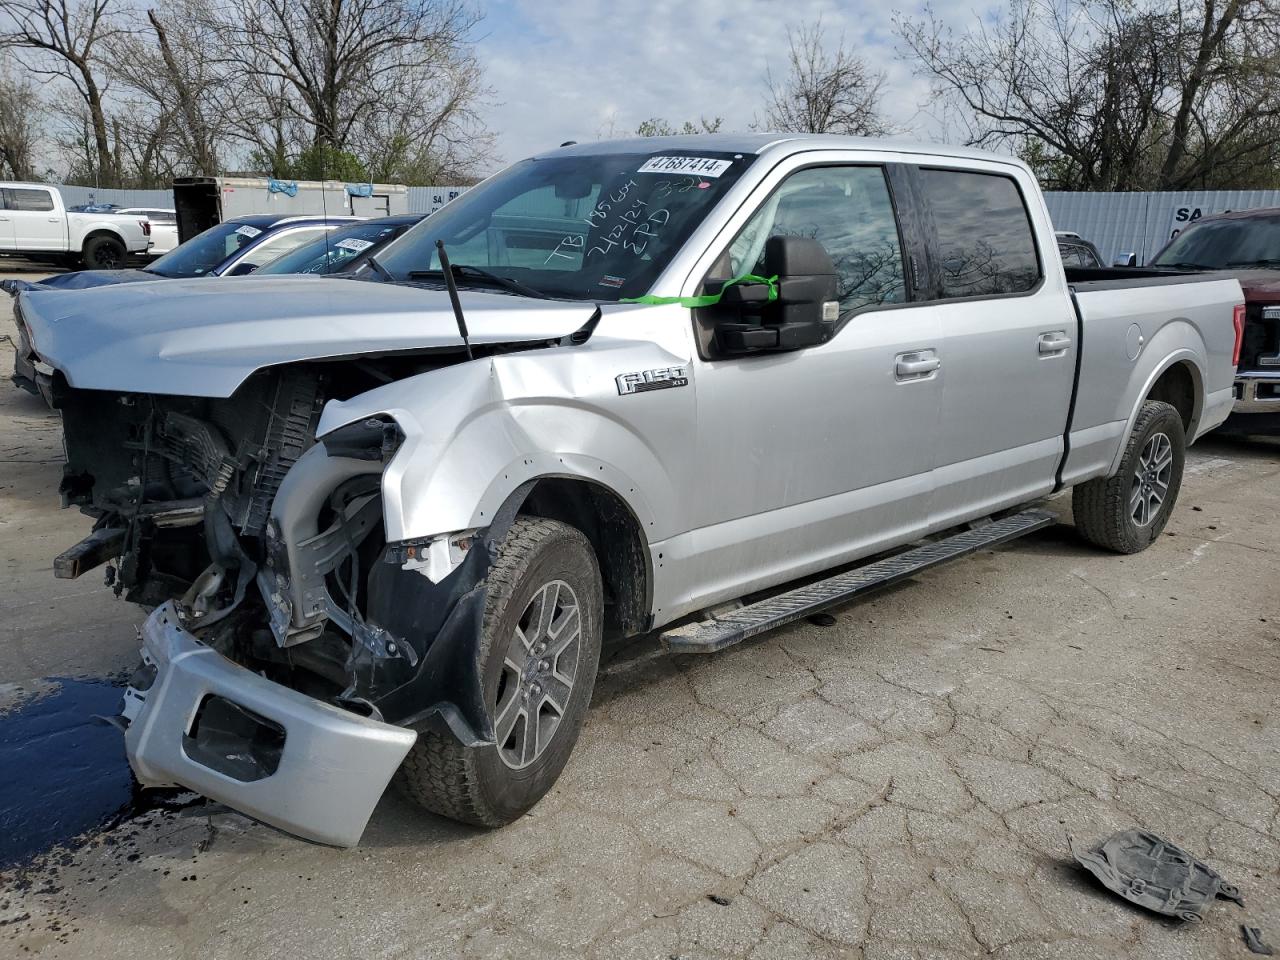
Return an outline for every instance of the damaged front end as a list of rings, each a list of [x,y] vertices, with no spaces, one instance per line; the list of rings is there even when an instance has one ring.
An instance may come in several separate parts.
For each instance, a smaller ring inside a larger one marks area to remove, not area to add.
[[[92,534],[54,561],[57,576],[74,577],[107,562],[107,581],[119,595],[153,609],[142,630],[143,663],[126,691],[123,715],[129,759],[139,780],[148,786],[180,784],[292,833],[335,845],[355,845],[385,786],[423,728],[451,734],[470,746],[493,741],[475,657],[485,598],[484,581],[502,524],[425,541],[386,543],[380,478],[404,438],[391,417],[364,419],[317,439],[314,433],[325,399],[360,391],[317,363],[255,373],[230,399],[82,391],[55,382],[52,397],[63,414],[67,451],[62,498],[96,518]]]

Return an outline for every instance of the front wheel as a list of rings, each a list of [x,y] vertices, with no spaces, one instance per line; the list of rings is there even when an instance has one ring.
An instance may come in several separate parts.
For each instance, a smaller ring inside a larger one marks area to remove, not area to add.
[[[410,798],[432,812],[479,826],[501,826],[522,816],[550,790],[565,765],[583,724],[595,681],[601,649],[603,610],[601,577],[595,555],[584,534],[564,522],[522,516],[514,522],[489,573],[479,652],[486,702],[494,722],[495,744],[471,749],[447,735],[424,731],[403,763],[397,782]]]
[[[1117,473],[1110,477],[1093,479],[1073,489],[1073,515],[1077,529],[1085,539],[1096,545],[1121,553],[1136,553],[1146,548],[1164,530],[1180,489],[1185,457],[1185,434],[1180,414],[1169,403],[1146,400],[1135,423]]]

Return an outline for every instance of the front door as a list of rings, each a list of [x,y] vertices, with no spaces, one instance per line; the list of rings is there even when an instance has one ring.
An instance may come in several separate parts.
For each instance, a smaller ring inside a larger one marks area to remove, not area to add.
[[[66,217],[56,208],[51,191],[45,188],[33,187],[13,187],[7,189],[8,201],[3,215],[12,221],[16,249],[24,251],[66,251]]]
[[[841,319],[837,334],[825,344],[793,352],[697,361],[695,373],[700,481],[690,494],[705,525],[693,532],[687,606],[710,603],[828,567],[883,544],[908,540],[927,525],[940,390],[938,313],[933,308],[908,304],[903,251],[886,171],[880,166],[816,166],[794,172],[772,191],[734,241],[714,272],[726,276],[763,272],[763,248],[769,236],[794,235],[818,239],[832,257],[840,275]]]

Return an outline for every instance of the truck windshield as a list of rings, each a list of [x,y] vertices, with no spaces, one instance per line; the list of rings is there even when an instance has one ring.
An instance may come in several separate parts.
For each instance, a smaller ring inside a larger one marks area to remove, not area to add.
[[[670,150],[662,152],[561,156],[523,161],[472,189],[389,245],[377,260],[396,281],[442,281],[435,241],[443,240],[451,264],[475,270],[458,272],[458,285],[532,290],[552,298],[614,301],[645,294],[681,245],[743,173],[754,157],[736,153]]]
[[[1223,269],[1237,267],[1280,267],[1280,216],[1259,216],[1239,219],[1209,220],[1190,226],[1173,239],[1153,260],[1151,264],[1159,266],[1198,267],[1208,269]]]
[[[405,224],[390,224],[373,221],[344,227],[301,246],[269,262],[257,270],[256,274],[330,274],[345,270],[360,256],[376,252],[406,229]]]
[[[146,268],[148,272],[155,273],[167,278],[191,278],[205,275],[236,251],[252,242],[264,232],[259,228],[234,221],[227,221],[210,228],[156,260]]]

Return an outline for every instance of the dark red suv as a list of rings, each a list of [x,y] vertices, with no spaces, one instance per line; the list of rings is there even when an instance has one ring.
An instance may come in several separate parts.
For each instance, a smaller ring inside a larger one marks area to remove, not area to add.
[[[1220,430],[1241,434],[1280,433],[1280,207],[1214,215],[1202,218],[1176,235],[1151,261],[1150,266],[1176,269],[1219,270],[1238,278],[1246,300],[1246,322],[1237,370],[1234,410]]]

